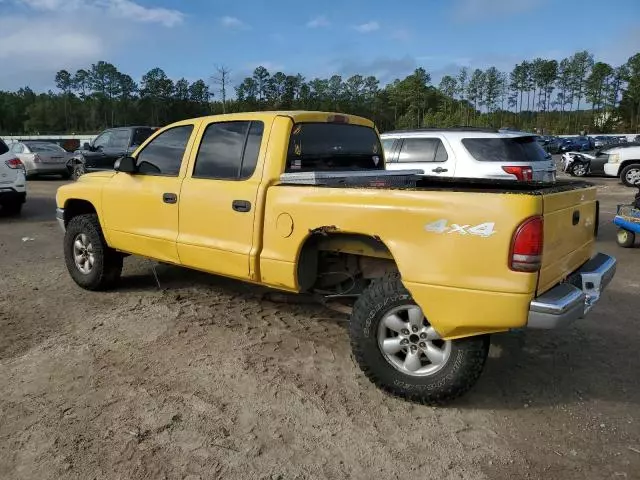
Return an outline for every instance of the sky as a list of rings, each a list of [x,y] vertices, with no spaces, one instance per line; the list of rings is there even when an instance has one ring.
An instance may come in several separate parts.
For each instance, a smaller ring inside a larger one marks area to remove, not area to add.
[[[401,0],[327,0],[323,2],[296,0],[0,0],[0,90],[13,90],[26,85],[39,92],[55,88],[54,75],[60,68],[73,72],[101,60],[110,62],[137,80],[151,68],[160,67],[173,79],[184,77],[191,81],[201,78],[208,82],[218,65],[231,69],[231,81],[238,82],[260,64],[271,72],[300,73],[308,79],[338,74],[346,77],[356,73],[377,76],[383,84],[407,75],[420,65],[430,73],[435,84],[443,75],[457,72],[460,67],[486,68],[492,65],[509,72],[515,63],[537,57],[561,59],[583,49],[593,52],[598,59],[618,66],[640,50],[640,0]]]

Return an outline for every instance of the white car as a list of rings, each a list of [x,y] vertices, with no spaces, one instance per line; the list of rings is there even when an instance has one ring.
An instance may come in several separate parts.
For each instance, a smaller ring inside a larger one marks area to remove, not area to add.
[[[519,132],[500,132],[496,130],[462,127],[443,129],[419,129],[390,132],[381,135],[386,162],[386,169],[391,170],[422,170],[425,176],[509,179],[520,181],[533,181],[554,182],[556,178],[556,165],[550,155],[540,146],[536,135]]]
[[[10,152],[8,146],[0,139],[0,212],[4,214],[13,215],[19,214],[26,199],[27,189],[24,165],[14,154]]]
[[[604,166],[605,173],[609,176],[619,177],[624,185],[629,186],[635,186],[640,184],[640,145],[630,145],[615,147],[607,150],[608,156],[607,162]]]

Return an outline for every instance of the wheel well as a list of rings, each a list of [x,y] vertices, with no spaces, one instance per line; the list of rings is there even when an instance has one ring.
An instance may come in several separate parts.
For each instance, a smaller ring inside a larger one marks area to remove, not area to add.
[[[96,209],[89,201],[76,199],[66,201],[64,208],[64,221],[66,226],[69,223],[71,219],[79,215],[96,213]]]
[[[620,172],[625,168],[630,165],[635,164],[640,165],[640,159],[634,159],[630,160],[626,160],[621,163],[620,168]]]
[[[298,285],[302,291],[315,291],[327,294],[358,294],[372,279],[381,277],[387,273],[399,271],[391,253],[381,239],[367,235],[332,232],[327,232],[327,229],[319,229],[307,238],[301,250],[297,265],[297,273]]]

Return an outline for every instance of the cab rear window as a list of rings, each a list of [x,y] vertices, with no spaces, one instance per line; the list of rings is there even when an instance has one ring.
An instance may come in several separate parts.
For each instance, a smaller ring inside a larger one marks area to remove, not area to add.
[[[286,167],[286,172],[325,171],[375,170],[384,170],[383,154],[378,135],[373,128],[357,125],[330,123],[299,123],[294,125],[290,136]]]
[[[476,160],[486,162],[504,162],[508,163],[517,162],[535,162],[548,160],[548,155],[532,135],[527,137],[499,138],[468,138],[462,139],[462,143],[469,152]]]

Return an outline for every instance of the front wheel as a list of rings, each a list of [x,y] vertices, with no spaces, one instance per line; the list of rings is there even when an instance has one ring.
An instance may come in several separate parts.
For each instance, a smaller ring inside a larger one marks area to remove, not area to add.
[[[73,280],[82,288],[93,291],[106,290],[115,286],[120,278],[123,266],[123,256],[109,247],[104,238],[97,216],[94,214],[78,215],[71,219],[66,228],[64,240],[64,253],[66,266]]]
[[[579,177],[583,177],[587,175],[588,171],[588,169],[587,164],[580,162],[576,163],[574,163],[571,167],[570,173],[572,176]]]
[[[84,175],[85,171],[84,165],[80,163],[72,165],[72,170],[69,177],[75,181],[78,180],[80,176]]]
[[[635,234],[627,230],[621,228],[617,232],[616,238],[617,244],[621,247],[626,248],[630,248],[634,246],[635,240]]]
[[[380,388],[394,395],[429,405],[441,405],[464,394],[475,385],[483,369],[489,351],[489,336],[483,336],[452,340],[442,340],[404,286],[398,274],[392,274],[376,280],[364,291],[355,304],[350,322],[350,336],[352,349],[358,365],[372,383]]]
[[[627,166],[621,171],[620,176],[621,180],[624,185],[628,187],[632,187],[637,186],[640,182],[640,164],[632,164]]]

